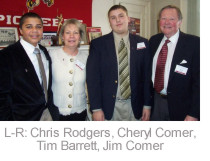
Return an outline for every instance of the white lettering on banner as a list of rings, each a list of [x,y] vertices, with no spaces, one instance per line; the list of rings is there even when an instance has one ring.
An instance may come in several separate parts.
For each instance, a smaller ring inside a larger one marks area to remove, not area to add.
[[[11,24],[11,15],[7,15],[7,24]]]
[[[51,26],[58,26],[58,19],[53,19],[53,25]],[[65,18],[64,21],[66,20]]]
[[[21,17],[21,16],[4,15],[3,15],[0,15],[0,22],[3,21],[1,22],[6,22],[7,25],[19,25],[19,21]],[[57,27],[58,25],[58,19],[54,18],[53,19],[51,18],[42,18],[43,22],[43,26],[48,26]],[[84,21],[82,20],[78,20],[82,23]],[[64,21],[66,20],[65,18]]]
[[[51,24],[47,23],[52,20],[49,18],[42,18],[43,22],[43,25],[46,26],[51,26]]]
[[[13,19],[13,24],[18,25],[19,25],[19,22],[17,22],[17,19],[20,19],[21,16],[14,16]]]
[[[1,21],[5,20],[5,16],[1,15],[0,16],[0,21]]]

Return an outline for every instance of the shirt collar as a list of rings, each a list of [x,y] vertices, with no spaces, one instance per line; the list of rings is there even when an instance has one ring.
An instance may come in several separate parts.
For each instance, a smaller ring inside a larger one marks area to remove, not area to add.
[[[21,38],[20,42],[24,48],[26,50],[30,53],[33,53],[35,48],[36,48],[40,49],[38,43],[36,47],[35,47],[31,44],[26,41],[22,38]]]
[[[120,35],[113,31],[113,33],[115,41],[120,42],[123,37],[123,39],[126,44],[129,40],[129,32],[127,33],[128,34],[122,37]]]
[[[179,37],[180,31],[179,30],[175,33],[177,34],[175,34],[169,38],[170,42],[172,42],[174,44],[177,42]],[[169,39],[164,35],[163,41],[165,42],[166,39]]]

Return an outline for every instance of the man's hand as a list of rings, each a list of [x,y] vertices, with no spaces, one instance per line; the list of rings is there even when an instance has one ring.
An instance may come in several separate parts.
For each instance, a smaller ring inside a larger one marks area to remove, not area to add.
[[[150,117],[150,114],[151,110],[146,108],[143,108],[142,117],[142,121],[149,121]]]
[[[93,121],[104,121],[104,114],[102,110],[97,111],[93,112],[93,113],[92,117]]]
[[[194,117],[187,115],[184,121],[198,121],[198,119]]]

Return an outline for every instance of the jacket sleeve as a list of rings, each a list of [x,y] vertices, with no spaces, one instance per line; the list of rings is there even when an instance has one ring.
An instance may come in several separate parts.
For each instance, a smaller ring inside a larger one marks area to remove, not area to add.
[[[151,84],[152,86],[151,81],[151,72],[152,74],[151,68],[152,64],[151,66],[152,59],[150,55],[148,41],[145,41],[146,47],[144,58],[144,105],[147,106],[151,106]]]
[[[87,70],[86,74],[87,82],[88,97],[89,99],[91,112],[93,110],[99,109],[102,109],[102,104],[101,87],[101,78],[100,61],[100,52],[98,48],[97,47],[96,41],[93,40],[91,43],[90,48],[90,52],[87,61]]]
[[[8,63],[6,59],[6,54],[2,53],[4,52],[2,50],[0,53],[0,120],[3,121],[7,121],[12,119],[11,110],[12,99],[11,98],[11,89],[12,85],[11,72],[10,72]]]
[[[189,112],[189,115],[196,118],[200,119],[200,38],[196,37],[195,38],[194,43],[195,49],[193,54],[192,63],[192,97],[191,108]]]

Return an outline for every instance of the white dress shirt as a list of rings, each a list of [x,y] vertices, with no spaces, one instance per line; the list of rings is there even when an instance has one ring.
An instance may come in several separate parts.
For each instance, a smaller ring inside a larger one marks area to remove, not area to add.
[[[45,56],[45,55],[42,50],[41,51],[39,47],[38,43],[36,47],[35,47],[23,39],[21,39],[20,42],[23,47],[25,50],[34,67],[35,70],[40,82],[40,84],[42,84],[42,80],[39,66],[37,56],[36,58],[36,54],[33,53],[35,48],[38,48],[40,51],[42,60],[44,67],[46,75],[47,81],[47,86],[48,88],[49,76],[49,63]]]
[[[51,50],[49,51],[52,61],[52,89],[53,93],[54,103],[59,109],[60,114],[65,115],[63,116],[69,115],[75,113],[80,113],[85,110],[87,106],[86,99],[86,90],[85,86],[86,78],[86,63],[88,55],[88,51],[79,51],[77,55],[76,56],[72,56],[68,54],[63,51],[63,47],[58,49]]]
[[[168,48],[168,51],[167,58],[165,66],[164,81],[164,88],[160,93],[167,95],[167,89],[169,77],[171,66],[172,61],[174,53],[179,36],[180,31],[178,30],[176,34],[169,38],[170,42],[167,44]],[[153,59],[152,74],[152,80],[154,85],[154,83],[156,68],[157,61],[161,48],[162,50],[162,47],[165,42],[165,41],[167,38],[168,37],[164,36],[157,50]]]

